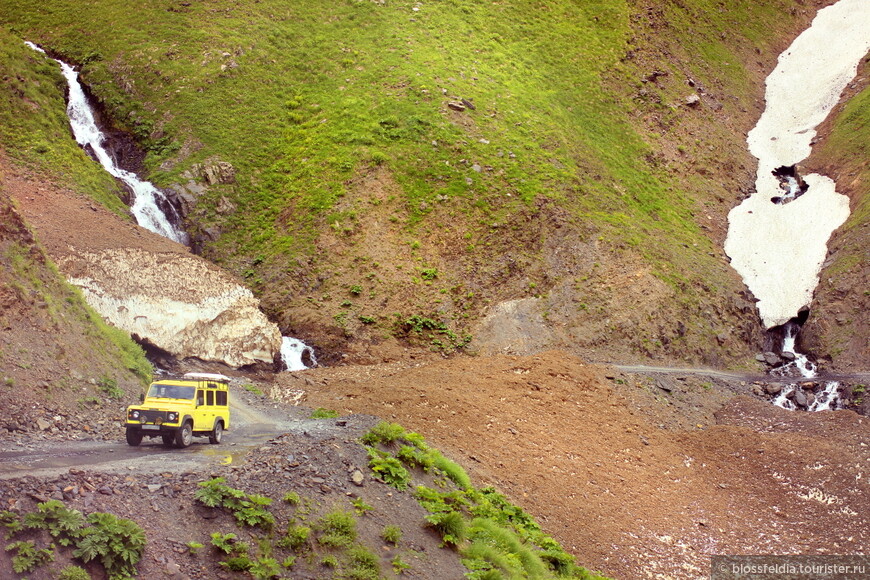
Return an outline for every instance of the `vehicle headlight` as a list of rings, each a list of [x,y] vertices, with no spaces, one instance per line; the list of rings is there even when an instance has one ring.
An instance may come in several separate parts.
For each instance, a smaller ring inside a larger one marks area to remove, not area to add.
[[[175,422],[177,418],[177,413],[169,413],[167,419],[168,417],[168,422]]]
[[[131,418],[136,419],[138,419],[140,414],[139,415],[139,411],[135,410],[131,412]]]

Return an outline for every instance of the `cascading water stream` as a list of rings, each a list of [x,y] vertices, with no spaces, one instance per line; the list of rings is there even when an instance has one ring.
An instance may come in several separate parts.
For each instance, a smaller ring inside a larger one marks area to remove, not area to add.
[[[840,385],[839,381],[825,381],[823,390],[817,393],[810,391],[802,391],[803,387],[798,383],[787,384],[772,402],[777,406],[791,410],[805,408],[809,411],[835,410],[841,407],[841,399],[839,389]],[[808,359],[806,355],[796,350],[796,340],[800,330],[799,325],[794,322],[790,322],[785,325],[781,352],[793,360],[775,369],[772,374],[785,377],[797,375],[805,379],[813,379],[817,377],[818,366]],[[814,385],[812,380],[803,384]]]
[[[89,147],[96,159],[106,171],[129,186],[133,193],[133,203],[130,209],[138,224],[148,230],[182,244],[187,244],[187,235],[173,225],[162,208],[166,208],[171,212],[176,223],[181,220],[162,192],[149,182],[140,180],[135,174],[118,167],[103,145],[105,137],[96,124],[93,112],[82,87],[78,80],[78,73],[69,65],[57,59],[52,59],[58,62],[69,87],[67,111],[74,137],[81,147]],[[29,47],[44,54],[44,50],[30,42],[25,42]]]
[[[179,217],[162,192],[149,182],[141,180],[133,173],[119,168],[103,145],[105,137],[96,124],[93,112],[86,95],[78,79],[78,73],[69,65],[57,59],[51,59],[58,62],[69,87],[69,97],[67,111],[72,131],[77,143],[85,148],[89,147],[96,159],[106,171],[129,186],[133,193],[133,204],[130,209],[138,224],[152,232],[186,245],[188,240],[186,233],[177,228],[172,224],[180,222]],[[285,371],[297,371],[317,366],[313,348],[298,339],[291,337],[282,337],[281,360]],[[33,43],[26,41],[27,47],[46,55],[44,50]],[[302,360],[306,353],[311,363],[311,367],[307,366]],[[173,221],[167,217],[166,211],[172,212]]]
[[[281,358],[286,371],[297,371],[318,366],[315,356],[313,348],[307,345],[303,342],[293,337],[282,337]],[[310,366],[306,365],[303,360],[303,356],[307,354],[311,362]]]

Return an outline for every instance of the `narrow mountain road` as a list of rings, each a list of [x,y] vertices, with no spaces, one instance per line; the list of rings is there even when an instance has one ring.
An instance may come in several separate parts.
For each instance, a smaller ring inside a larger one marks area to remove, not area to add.
[[[300,430],[309,431],[323,425],[313,421],[294,417],[276,409],[257,409],[256,396],[235,392],[231,397],[231,429],[226,432],[223,442],[217,446],[209,444],[207,438],[195,438],[189,449],[165,448],[159,438],[145,438],[139,447],[131,447],[125,443],[123,427],[118,425],[118,441],[43,441],[0,452],[0,480],[28,475],[52,477],[73,467],[96,469],[109,472],[176,472],[194,471],[216,462],[227,464],[237,462],[249,452],[270,439],[284,432]]]
[[[730,380],[750,382],[795,382],[802,379],[798,377],[784,377],[762,374],[754,374],[703,368],[689,368],[635,365],[629,365],[611,364],[610,366],[626,373],[641,374],[693,375],[699,375],[720,378],[724,380]],[[848,381],[855,382],[870,381],[870,372],[864,371],[858,371],[851,373],[821,374],[811,380],[818,381]]]

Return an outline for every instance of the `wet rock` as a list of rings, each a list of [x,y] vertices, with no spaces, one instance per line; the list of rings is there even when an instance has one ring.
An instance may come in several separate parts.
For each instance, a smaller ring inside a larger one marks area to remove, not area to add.
[[[767,394],[772,395],[778,395],[782,390],[782,385],[777,383],[770,383],[764,386],[764,390]]]
[[[796,405],[800,407],[804,407],[804,408],[808,406],[808,399],[806,393],[801,389],[796,389],[794,392],[794,396],[793,400]]]
[[[816,398],[815,394],[811,391],[807,391],[805,394],[806,399],[808,407],[814,404],[816,400]]]
[[[764,353],[763,352],[764,359],[767,365],[773,366],[779,364],[781,361],[780,357],[774,352],[769,351]]]
[[[794,353],[786,351],[785,351],[780,354],[782,359],[789,361],[793,361],[796,357]]]

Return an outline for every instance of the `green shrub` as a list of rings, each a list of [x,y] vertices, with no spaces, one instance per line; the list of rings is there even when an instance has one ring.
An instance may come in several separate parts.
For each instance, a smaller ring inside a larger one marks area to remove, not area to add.
[[[85,524],[85,518],[78,510],[67,508],[60,500],[49,500],[49,501],[37,504],[37,511],[25,514],[22,522],[26,528],[47,530],[54,539],[62,546],[71,546],[80,535]]]
[[[431,525],[440,533],[444,544],[453,545],[457,545],[465,539],[466,533],[466,525],[465,520],[461,513],[452,511],[429,514],[425,519]]]
[[[312,412],[309,418],[312,419],[324,419],[335,418],[339,416],[338,411],[333,410],[320,407]]]
[[[298,493],[294,492],[288,492],[283,496],[282,501],[291,505],[297,505],[300,503],[301,499]]]
[[[83,529],[77,542],[73,555],[87,562],[98,558],[111,580],[120,579],[135,575],[136,565],[140,559],[146,543],[145,533],[134,521],[119,518],[109,513],[93,512],[86,519],[91,525]]]
[[[58,576],[58,580],[91,580],[90,574],[87,571],[80,567],[75,565],[69,565],[61,570]]]
[[[434,456],[434,467],[444,472],[446,476],[462,489],[472,488],[472,484],[470,478],[461,466],[443,456],[440,452],[436,452]]]
[[[304,526],[291,525],[283,537],[278,540],[277,545],[282,548],[288,548],[297,551],[306,546],[311,533],[311,528]]]
[[[373,446],[378,444],[389,445],[401,437],[405,434],[405,429],[399,425],[394,423],[390,423],[382,421],[376,425],[360,439],[362,443],[369,446]]]
[[[119,388],[117,382],[114,378],[104,375],[98,380],[97,385],[100,390],[112,399],[121,399],[125,395],[124,391]]]
[[[266,508],[273,502],[270,498],[256,494],[248,495],[242,491],[226,486],[224,478],[219,477],[197,484],[200,488],[195,493],[195,498],[206,506],[213,507],[222,507],[228,509],[233,515],[238,523],[249,526],[260,526],[268,529],[275,523],[274,517]]]
[[[5,538],[9,539],[24,528],[19,515],[11,511],[5,510],[0,513],[0,524],[7,529]]]
[[[351,580],[381,580],[379,560],[378,556],[365,547],[357,545],[348,550],[349,565],[344,575]]]
[[[254,565],[254,564],[247,555],[239,555],[220,562],[219,565],[232,571],[241,572],[250,570]]]
[[[369,460],[369,466],[379,480],[401,491],[407,489],[410,479],[410,474],[407,469],[403,467],[400,461],[389,454],[370,447],[368,448]]]
[[[196,555],[204,546],[203,544],[195,541],[191,541],[186,543],[188,550],[189,554]]]
[[[274,558],[268,557],[262,557],[254,561],[248,570],[252,577],[256,580],[269,580],[280,576],[281,572],[279,564]]]
[[[396,458],[412,468],[420,468],[427,472],[435,463],[432,453],[427,450],[423,450],[418,447],[409,445],[402,445],[396,453]]]
[[[234,546],[236,542],[236,534],[232,533],[223,534],[219,532],[215,532],[211,534],[211,544],[216,548],[226,554],[231,554],[234,550]]]
[[[393,571],[396,575],[400,575],[404,573],[404,571],[411,568],[411,566],[405,562],[403,560],[400,555],[396,555],[391,562],[392,567]]]
[[[388,525],[383,528],[381,533],[381,537],[384,541],[389,543],[396,544],[400,541],[402,536],[402,532],[400,527],[395,525]]]
[[[8,544],[5,548],[6,551],[16,551],[12,558],[12,562],[13,568],[16,573],[28,573],[36,568],[54,560],[53,544],[48,548],[37,549],[34,542],[30,541],[19,541]]]
[[[360,498],[352,498],[350,501],[356,513],[356,515],[361,516],[365,514],[365,513],[374,509],[371,505],[367,504],[364,499]]]
[[[352,514],[337,509],[326,514],[315,523],[315,528],[318,532],[318,543],[327,547],[344,548],[351,546],[356,539],[357,534],[356,527],[356,520]]]

